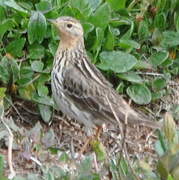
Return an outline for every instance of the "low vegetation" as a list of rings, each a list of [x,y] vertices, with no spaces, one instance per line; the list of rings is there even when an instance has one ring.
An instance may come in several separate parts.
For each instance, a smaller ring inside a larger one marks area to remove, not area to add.
[[[38,169],[25,173],[19,173],[13,180],[34,179],[44,179],[49,180],[66,179],[92,180],[105,179],[117,179],[174,180],[179,180],[179,138],[176,124],[179,117],[179,81],[178,77],[179,73],[179,1],[175,0],[104,0],[33,0],[29,1],[23,0],[0,0],[0,111],[1,118],[7,115],[11,107],[16,111],[14,100],[21,102],[25,100],[29,104],[36,104],[35,108],[40,114],[43,121],[48,124],[52,120],[54,108],[54,104],[51,96],[50,81],[50,74],[53,62],[53,58],[59,42],[59,37],[56,30],[47,20],[56,18],[65,15],[72,16],[80,20],[84,28],[85,35],[85,45],[92,62],[103,72],[106,77],[114,86],[119,93],[125,95],[127,99],[131,99],[135,106],[146,113],[151,115],[157,119],[161,119],[163,110],[167,111],[164,117],[164,128],[160,131],[156,132],[157,139],[155,143],[155,157],[151,163],[146,159],[133,159],[131,164],[126,156],[119,154],[112,157],[106,162],[103,157],[105,154],[104,146],[99,142],[94,148],[97,156],[102,159],[98,162],[99,169],[94,168],[94,155],[85,156],[82,161],[76,161],[65,152],[53,147],[48,146],[44,151],[48,151],[51,155],[57,157],[53,164],[47,165],[41,165]],[[0,128],[0,179],[6,179],[7,171],[3,168],[6,167],[7,158],[2,152],[5,147],[7,134],[2,125]],[[13,133],[17,134],[23,130],[12,123],[10,127]],[[40,145],[34,141],[33,150],[39,153]],[[54,135],[53,128],[46,135],[47,140]],[[39,141],[43,141],[44,133],[38,135]],[[37,133],[40,129],[40,125],[36,124],[34,128]],[[28,105],[29,111],[34,110],[33,105],[31,110]],[[104,176],[104,171],[108,173]]]

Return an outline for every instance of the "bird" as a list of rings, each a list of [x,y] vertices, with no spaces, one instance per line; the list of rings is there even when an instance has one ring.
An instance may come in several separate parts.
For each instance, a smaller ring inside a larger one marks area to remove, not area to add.
[[[84,124],[85,128],[85,132],[89,135],[93,133],[93,128],[102,126],[103,124],[116,126],[117,124],[116,115],[121,123],[124,123],[126,114],[127,114],[128,123],[135,124],[140,124],[145,125],[149,127],[156,128],[160,126],[155,122],[147,118],[144,114],[133,109],[113,87],[111,83],[107,80],[99,69],[95,65],[91,63],[86,51],[84,41],[84,33],[83,28],[79,20],[72,17],[66,16],[62,16],[55,19],[51,19],[50,21],[57,29],[60,38],[60,42],[58,47],[56,53],[53,64],[51,75],[51,81],[52,95],[55,102],[58,108],[66,115],[71,118],[76,120],[80,123]]]

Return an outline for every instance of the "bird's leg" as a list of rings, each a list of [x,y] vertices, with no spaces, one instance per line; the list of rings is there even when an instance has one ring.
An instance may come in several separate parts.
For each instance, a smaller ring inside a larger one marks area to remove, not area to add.
[[[80,152],[79,156],[80,156],[84,153],[87,148],[87,147],[90,143],[90,142],[93,138],[93,136],[89,136],[88,138],[87,136],[85,143],[80,150]]]
[[[89,136],[87,138],[85,142],[85,143],[80,150],[80,156],[84,153],[87,148],[87,147],[90,143],[92,141],[95,139],[98,139],[99,140],[101,133],[103,130],[103,126],[97,126],[96,130],[95,135]]]
[[[99,139],[101,134],[103,130],[103,125],[101,126],[97,126],[96,132],[94,137],[97,139]]]

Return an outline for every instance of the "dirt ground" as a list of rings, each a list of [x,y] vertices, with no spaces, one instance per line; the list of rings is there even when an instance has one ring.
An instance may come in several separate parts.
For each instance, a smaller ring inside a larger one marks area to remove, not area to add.
[[[58,157],[53,153],[57,151],[61,153],[66,152],[71,158],[76,159],[79,155],[80,150],[86,141],[87,137],[83,130],[85,128],[80,124],[73,120],[69,120],[58,112],[54,112],[53,117],[50,123],[43,122],[35,104],[17,99],[13,104],[14,107],[11,106],[5,113],[6,118],[6,122],[12,130],[14,136],[13,147],[13,165],[16,172],[18,174],[24,175],[30,172],[36,173],[40,173],[40,168],[39,164],[44,164],[55,165],[59,164],[63,166],[59,161]],[[155,154],[154,145],[157,138],[153,130],[150,128],[143,126],[125,126],[125,136],[126,152],[129,158],[145,159],[147,158],[152,163],[153,159],[158,155]],[[99,140],[104,146],[106,151],[109,158],[114,156],[118,153],[124,148],[123,146],[124,142],[121,134],[119,129],[110,128],[101,133]],[[8,144],[7,131],[2,127],[0,130],[0,137],[3,137],[3,132],[5,137],[0,139],[0,154],[3,154],[7,161],[7,148]],[[94,152],[90,145],[88,145],[83,155],[88,155]],[[6,174],[10,173],[9,172],[7,164],[6,165]]]

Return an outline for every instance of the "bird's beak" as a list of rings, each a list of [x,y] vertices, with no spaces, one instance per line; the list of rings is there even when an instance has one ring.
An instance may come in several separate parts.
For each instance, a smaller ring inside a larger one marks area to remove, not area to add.
[[[55,19],[47,19],[49,22],[56,26],[57,26],[57,20]]]

